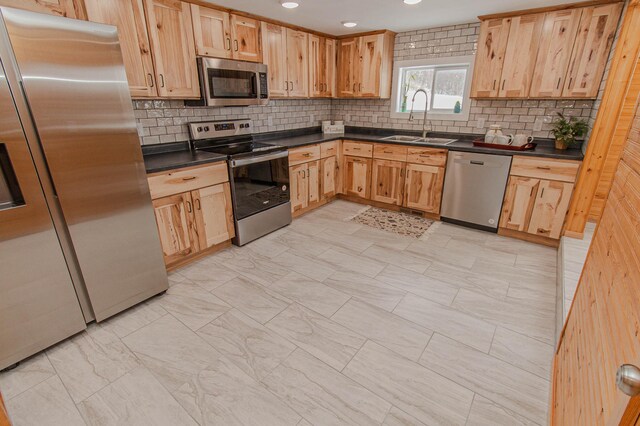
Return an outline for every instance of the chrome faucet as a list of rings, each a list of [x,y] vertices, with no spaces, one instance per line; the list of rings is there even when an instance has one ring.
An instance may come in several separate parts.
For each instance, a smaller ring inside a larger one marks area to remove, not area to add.
[[[417,94],[421,92],[425,94],[426,102],[425,106],[423,122],[422,137],[424,140],[427,136],[427,118],[429,99],[427,92],[423,89],[417,89],[412,98],[412,104],[409,117],[409,121],[412,122],[414,119],[414,113],[415,99]]]

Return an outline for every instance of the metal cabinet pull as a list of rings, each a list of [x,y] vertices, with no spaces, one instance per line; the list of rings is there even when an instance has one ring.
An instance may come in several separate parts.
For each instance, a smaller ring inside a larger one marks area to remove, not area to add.
[[[573,78],[571,77],[568,84],[568,87],[571,87],[572,86],[572,82]]]
[[[236,52],[239,51],[239,44],[237,39],[235,39],[234,42],[235,50]]]
[[[559,89],[561,83],[561,79],[563,78],[559,78],[558,81],[557,85],[557,89]]]
[[[291,91],[295,90],[294,89],[294,82],[292,81],[290,81],[291,85]]]
[[[230,37],[228,37],[226,38],[228,45],[227,50],[231,51],[231,41]]]
[[[159,74],[161,81],[161,87],[163,88],[165,87],[165,83],[163,74]]]
[[[154,83],[153,76],[151,73],[148,73],[147,75],[149,83],[149,87],[154,87]]]
[[[622,392],[629,396],[634,397],[640,395],[640,369],[633,365],[629,364],[623,364],[618,368],[616,375],[616,385]]]
[[[192,211],[192,205],[190,201],[187,201],[187,209],[188,213],[192,213],[193,209]]]
[[[357,91],[362,92],[362,85],[360,82],[359,86],[359,90]]]
[[[289,91],[288,81],[285,81],[285,90],[288,91]]]
[[[357,92],[357,83],[354,83],[353,87],[353,91],[354,93]]]
[[[306,157],[310,157],[311,155],[311,153],[304,153],[303,156]]]
[[[535,168],[542,170],[551,170],[551,167],[549,166],[538,166]]]
[[[185,177],[181,180],[185,181],[189,181],[197,179],[196,178],[196,176],[192,176],[188,177]]]
[[[496,84],[497,80],[494,79],[493,84],[493,89],[491,90],[495,90],[496,88]]]
[[[501,91],[502,89],[503,91],[505,86],[506,80],[503,80],[502,85]]]
[[[201,202],[199,198],[198,197],[195,201],[197,210],[201,210]]]
[[[303,178],[306,178],[306,170],[302,170],[303,176]]]

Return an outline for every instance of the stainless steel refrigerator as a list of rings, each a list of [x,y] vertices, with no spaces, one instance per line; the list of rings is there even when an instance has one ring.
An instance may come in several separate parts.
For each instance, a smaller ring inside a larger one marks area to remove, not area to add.
[[[167,289],[168,284],[119,43],[115,27],[0,7],[0,370],[82,330],[93,320],[101,321]]]

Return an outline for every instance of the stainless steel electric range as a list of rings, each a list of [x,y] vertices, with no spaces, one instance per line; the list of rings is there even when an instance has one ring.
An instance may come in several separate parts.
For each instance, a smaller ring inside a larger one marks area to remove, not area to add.
[[[292,218],[290,201],[288,151],[286,147],[261,143],[253,140],[253,125],[251,120],[213,121],[190,123],[191,149],[227,155],[236,233],[233,243],[241,246],[287,225],[291,223]]]

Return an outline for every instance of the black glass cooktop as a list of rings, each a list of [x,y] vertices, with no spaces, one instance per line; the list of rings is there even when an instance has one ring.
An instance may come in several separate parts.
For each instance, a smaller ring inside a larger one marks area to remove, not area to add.
[[[272,145],[251,141],[244,141],[246,142],[241,142],[225,144],[218,144],[199,148],[200,150],[226,155],[230,157],[234,157],[257,154],[269,153],[267,152],[282,150],[283,146]]]

